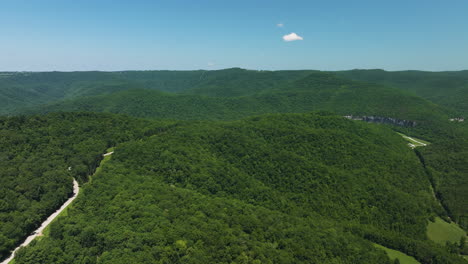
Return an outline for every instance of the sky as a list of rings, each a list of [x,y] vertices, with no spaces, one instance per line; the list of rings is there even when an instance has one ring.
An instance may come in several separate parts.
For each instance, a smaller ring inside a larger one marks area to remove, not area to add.
[[[77,71],[96,70],[109,71],[132,70],[165,70],[219,69],[235,67],[262,70],[303,69],[330,70],[364,69],[407,70],[411,69],[435,71],[468,69],[468,0],[352,0],[263,1],[257,0],[170,0],[166,1],[120,0],[0,0],[0,71]]]

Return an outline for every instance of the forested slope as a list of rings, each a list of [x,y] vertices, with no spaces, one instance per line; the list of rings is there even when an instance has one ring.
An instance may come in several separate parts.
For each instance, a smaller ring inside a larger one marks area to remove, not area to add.
[[[22,72],[0,73],[0,114],[16,114],[19,109],[67,99],[74,99],[87,96],[101,95],[124,90],[141,88],[176,93],[192,90],[193,94],[213,96],[233,96],[248,95],[304,77],[308,71],[252,71],[235,68],[215,71],[132,71],[110,72]]]
[[[416,94],[433,102],[454,110],[460,115],[466,116],[468,112],[468,71],[444,72],[405,71],[390,72],[381,70],[354,70],[350,71],[334,72],[336,74],[343,77],[367,82],[378,83],[413,92]]]
[[[298,263],[390,263],[384,253],[373,246],[371,241],[406,252],[424,263],[464,263],[462,259],[427,240],[424,233],[427,220],[438,207],[429,190],[429,179],[416,155],[397,134],[387,128],[349,120],[341,117],[323,113],[270,115],[229,122],[184,122],[168,126],[146,139],[129,141],[118,146],[111,159],[89,185],[84,186],[83,192],[67,215],[52,225],[50,236],[19,252],[16,263]]]
[[[328,110],[343,115],[373,115],[412,120],[418,122],[423,122],[437,120],[446,120],[448,116],[443,108],[423,99],[399,90],[373,84],[346,80],[327,73],[315,72],[309,74],[305,77],[281,86],[273,87],[249,96],[233,97],[210,97],[198,95],[177,95],[142,89],[128,90],[101,96],[87,97],[55,103],[26,110],[31,113],[43,113],[59,111],[90,111],[122,113],[139,117],[170,119],[196,119],[231,120],[253,115],[268,113],[276,113],[307,112],[315,110]]]
[[[13,114],[19,109],[65,99],[73,99],[85,96],[99,95],[124,90],[139,88],[169,92],[219,97],[227,97],[250,96],[265,91],[286,86],[311,74],[324,73],[317,71],[257,71],[235,68],[215,71],[133,71],[111,72],[18,72],[0,74],[0,98],[3,103],[0,107],[0,113]],[[351,70],[331,73],[339,76],[364,82],[380,84],[412,92],[428,100],[452,109],[461,114],[467,114],[468,75],[467,71],[451,72],[424,72],[418,71],[388,72],[381,70]]]
[[[425,239],[425,223],[428,218],[437,214],[448,221],[453,220],[466,229],[468,225],[468,128],[466,123],[449,122],[447,118],[464,114],[464,72],[431,73],[417,72],[351,71],[330,73],[315,71],[251,71],[240,69],[228,69],[217,71],[166,71],[11,73],[0,75],[0,114],[27,113],[25,117],[1,118],[0,175],[6,184],[0,187],[0,254],[4,255],[71,193],[71,175],[83,182],[92,173],[104,150],[120,142],[131,141],[118,147],[113,160],[102,173],[102,184],[89,186],[91,192],[72,210],[79,221],[68,218],[53,227],[52,237],[23,252],[20,263],[73,263],[74,258],[94,264],[98,255],[100,263],[127,263],[134,258],[144,262],[151,258],[175,262],[194,258],[209,262],[241,263],[256,260],[286,263],[311,262],[386,263],[366,239],[404,252],[424,263],[457,263],[457,259]],[[218,120],[233,120],[270,113],[304,113],[315,110],[325,110],[341,115],[392,117],[416,122],[416,127],[390,127],[394,130],[429,141],[430,145],[412,152],[388,125],[374,126],[325,114],[277,115],[226,122],[211,122]],[[187,122],[144,121],[110,114],[84,114],[80,111],[118,113],[151,119],[200,120]],[[223,203],[228,213],[221,215],[213,214]],[[429,189],[430,184],[444,209],[435,202]],[[100,228],[87,230],[87,219]],[[116,223],[109,223],[109,212],[116,217]],[[189,231],[187,217],[196,228]],[[153,217],[172,226],[161,226]],[[151,139],[132,141],[155,134]],[[310,232],[321,236],[304,237]],[[243,227],[251,220],[253,228]],[[152,237],[152,231],[165,239]],[[99,203],[100,195],[108,204]],[[70,163],[74,170],[66,171]],[[300,225],[307,231],[297,231]],[[341,247],[345,252],[334,252]]]
[[[0,77],[0,98],[2,101],[0,108],[0,114],[12,114],[23,107],[33,106],[75,96],[87,95],[87,91],[91,91],[93,95],[99,94],[108,90],[116,90],[104,88],[115,85],[116,81],[112,73],[92,72],[44,72],[42,73],[11,73]]]
[[[410,91],[405,91],[377,84],[350,80],[335,76],[338,75],[369,81],[377,81],[389,85],[404,83],[409,86],[415,78],[420,93],[426,88],[416,76],[428,76],[428,82],[432,85],[426,89],[440,93],[445,82],[448,87],[446,93],[451,95],[452,87],[463,84],[461,80],[464,72],[442,73],[409,72],[393,73],[378,71],[355,71],[328,73],[316,71],[251,71],[240,69],[227,69],[218,71],[129,71],[125,72],[25,73],[0,78],[0,86],[11,82],[18,86],[13,89],[0,89],[1,92],[10,91],[20,99],[35,98],[29,105],[34,105],[41,101],[53,100],[50,104],[27,108],[23,113],[44,113],[62,111],[86,111],[119,113],[154,119],[193,120],[233,120],[249,116],[270,113],[301,113],[316,110],[326,110],[342,115],[369,116],[378,116],[409,120],[418,124],[413,128],[396,128],[406,134],[418,137],[434,143],[427,148],[428,158],[428,166],[434,170],[433,186],[453,219],[458,221],[467,217],[465,197],[468,175],[465,169],[467,128],[460,124],[461,128],[453,129],[459,124],[450,124],[447,119],[453,116],[455,112],[414,95],[411,87],[402,88]],[[16,100],[9,101],[5,99],[6,104],[23,105]],[[380,75],[384,77],[394,82],[378,80]],[[40,99],[51,94],[53,99]],[[172,91],[177,93],[160,92],[156,90]],[[448,77],[453,77],[454,81],[448,81]],[[69,98],[64,100],[56,98]]]
[[[450,217],[466,230],[468,229],[468,127],[462,123],[455,123],[445,128],[447,135],[437,137],[436,144],[432,144],[427,147],[418,150],[426,167],[433,180],[433,184],[437,195],[446,209]]]
[[[234,97],[254,95],[263,91],[268,91],[278,87],[282,87],[300,79],[304,78],[314,71],[301,70],[291,71],[264,71],[248,70],[237,68],[229,69],[215,71],[204,71],[200,76],[199,82],[193,87],[184,91],[185,94],[192,94],[216,97]]]
[[[114,115],[106,114],[78,113],[80,114],[53,114],[45,116],[0,118],[0,259],[2,259],[46,218],[62,204],[72,192],[72,176],[82,183],[87,180],[87,176],[93,172],[105,150],[109,147],[121,142],[144,136],[145,131],[151,129],[148,122]]]
[[[85,96],[100,95],[123,90],[142,88],[175,91],[186,89],[193,86],[194,83],[201,74],[197,72],[145,71],[139,72],[50,72],[28,73],[12,73],[0,77],[0,98],[3,103],[0,107],[0,113],[5,114],[15,114],[19,109],[57,101],[67,99],[79,98]]]

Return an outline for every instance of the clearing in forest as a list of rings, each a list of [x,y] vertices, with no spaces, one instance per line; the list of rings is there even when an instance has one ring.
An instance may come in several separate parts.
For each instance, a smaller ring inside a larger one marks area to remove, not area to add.
[[[460,228],[457,224],[453,223],[448,223],[436,216],[435,222],[429,222],[427,229],[427,235],[430,239],[439,244],[444,245],[448,242],[455,243],[459,243],[462,236],[467,236],[464,230]]]
[[[426,146],[430,144],[429,142],[419,139],[412,137],[410,137],[401,133],[396,132],[398,134],[404,138],[405,140],[409,142],[408,145],[412,148],[423,146]]]
[[[388,248],[381,245],[377,244],[374,243],[374,246],[380,249],[382,249],[387,253],[388,257],[392,260],[398,259],[399,260],[401,264],[421,264],[416,259],[399,251]]]

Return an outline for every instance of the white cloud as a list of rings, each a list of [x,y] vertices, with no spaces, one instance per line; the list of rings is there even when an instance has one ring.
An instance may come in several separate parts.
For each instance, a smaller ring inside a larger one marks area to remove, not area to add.
[[[282,28],[283,26],[284,28],[284,24],[282,23],[278,23],[277,26],[278,27]]]
[[[210,67],[215,66],[215,63],[213,62],[208,62],[207,65],[208,66]]]
[[[293,32],[289,34],[283,36],[283,40],[287,42],[299,40],[303,40],[303,37],[300,36]]]

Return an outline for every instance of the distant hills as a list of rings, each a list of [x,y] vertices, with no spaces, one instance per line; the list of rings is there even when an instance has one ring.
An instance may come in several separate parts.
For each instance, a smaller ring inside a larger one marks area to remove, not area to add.
[[[343,115],[376,115],[421,121],[435,119],[447,119],[449,111],[426,100],[404,91],[376,84],[353,81],[337,77],[332,73],[316,72],[257,72],[233,69],[217,74],[222,77],[211,77],[210,84],[202,88],[187,89],[181,93],[170,93],[141,88],[135,89],[123,89],[131,84],[118,84],[113,81],[105,85],[99,85],[99,89],[91,90],[101,95],[89,96],[73,96],[69,99],[58,101],[28,109],[26,113],[43,113],[61,111],[88,111],[121,113],[138,117],[187,120],[194,119],[229,120],[247,116],[271,113],[306,112],[317,110],[327,110]],[[91,94],[89,88],[79,88],[80,94]],[[225,73],[234,72],[233,77]],[[257,75],[262,78],[248,77]],[[248,78],[252,79],[252,83],[247,82]],[[263,85],[258,84],[268,79]],[[275,76],[280,80],[276,83]],[[216,80],[217,85],[212,84]],[[241,96],[231,96],[235,94]]]
[[[404,71],[390,72],[382,70],[352,70],[348,71],[336,72],[336,74],[343,77],[362,81],[382,84],[412,92],[417,95],[433,102],[454,110],[461,115],[468,116],[468,70],[463,71],[445,72]]]
[[[70,101],[78,98],[111,94],[117,92],[138,89],[154,90],[178,94],[228,98],[235,97],[256,97],[270,93],[276,93],[272,96],[290,96],[291,92],[301,93],[306,92],[310,94],[315,92],[314,96],[326,96],[321,88],[319,81],[325,81],[327,73],[316,71],[257,71],[234,68],[225,70],[211,71],[135,71],[113,72],[55,72],[33,73],[11,73],[0,75],[0,98],[3,103],[0,107],[0,113],[7,114],[15,114],[25,108],[46,104],[57,103],[64,100]],[[365,103],[379,102],[379,96],[385,96],[390,94],[379,94],[383,86],[399,89],[401,98],[412,96],[414,98],[405,100],[415,100],[415,96],[419,96],[444,107],[451,113],[465,113],[466,90],[468,86],[468,75],[466,71],[441,73],[423,72],[388,72],[377,70],[353,70],[355,71],[332,72],[331,74],[345,78],[340,85],[358,85],[350,82],[351,78],[366,83],[367,92],[373,92],[372,101],[370,97],[359,99]],[[332,92],[338,101],[341,96],[361,96],[360,92],[354,95],[335,85]],[[333,99],[315,98],[312,103]],[[377,91],[371,91],[374,86],[379,87]],[[395,91],[389,96],[397,96]],[[329,89],[334,86],[328,83]],[[349,107],[343,110],[352,111]],[[402,93],[403,89],[410,93]],[[149,97],[155,97],[151,92]],[[329,107],[333,108],[333,101]],[[402,112],[408,110],[401,108]],[[309,108],[318,108],[314,106]]]
[[[85,96],[91,96],[111,93],[123,90],[141,88],[175,93],[193,90],[195,94],[210,95],[242,95],[255,93],[263,88],[276,85],[305,76],[307,71],[294,71],[262,72],[237,69],[229,69],[217,71],[136,71],[112,72],[47,72],[31,73],[25,72],[0,74],[0,98],[3,103],[0,107],[0,113],[7,114],[14,114],[18,109],[68,99],[73,99]]]

